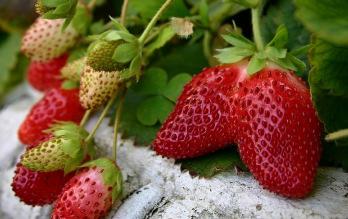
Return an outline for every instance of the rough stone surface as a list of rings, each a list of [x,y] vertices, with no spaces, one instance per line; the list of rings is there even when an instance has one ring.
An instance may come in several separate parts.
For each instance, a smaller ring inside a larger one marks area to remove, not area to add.
[[[319,169],[315,188],[311,196],[303,200],[292,200],[281,197],[262,189],[249,173],[226,172],[211,179],[192,178],[188,173],[180,171],[180,167],[171,160],[155,155],[153,151],[145,147],[137,147],[133,145],[131,140],[120,141],[118,157],[118,161],[123,173],[125,182],[124,195],[124,200],[115,207],[107,218],[111,219],[128,218],[132,219],[149,218],[348,218],[348,174],[339,169],[329,168],[323,168]],[[26,98],[12,104],[0,112],[0,180],[0,219],[49,218],[50,206],[40,207],[32,207],[24,205],[14,196],[10,186],[12,179],[15,164],[24,147],[18,142],[16,135],[18,127],[34,100]],[[104,122],[98,132],[96,138],[102,154],[106,155],[111,152],[112,138],[112,129]],[[90,127],[95,120],[90,122]]]

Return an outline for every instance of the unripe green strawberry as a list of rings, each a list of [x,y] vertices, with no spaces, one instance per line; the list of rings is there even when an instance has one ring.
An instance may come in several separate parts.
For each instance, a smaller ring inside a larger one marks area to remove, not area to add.
[[[23,155],[21,159],[21,163],[26,167],[33,171],[48,172],[53,171],[60,170],[64,169],[65,172],[70,172],[74,170],[79,166],[86,156],[86,155],[93,156],[93,151],[91,143],[87,143],[83,140],[89,135],[86,131],[77,125],[73,123],[67,122],[59,123],[54,125],[50,130],[52,133],[53,137],[49,140],[42,143],[38,146],[28,151]]]
[[[85,65],[86,59],[85,57],[78,59],[68,64],[61,69],[61,74],[63,78],[68,80],[76,82],[80,82],[81,75],[83,71]]]
[[[105,104],[112,96],[117,90],[119,85],[118,85],[120,81],[119,76],[119,71],[113,71],[110,72],[106,71],[98,71],[94,70],[91,66],[86,65],[82,74],[80,85],[80,99],[81,105],[85,108],[94,110]]]
[[[37,147],[27,151],[22,157],[22,161],[23,165],[32,170],[37,171],[47,172],[56,170],[63,169],[67,160],[68,160],[70,156],[64,152],[61,146],[65,139],[57,137],[50,140],[42,143]]]
[[[64,23],[64,19],[58,19],[52,20],[46,19],[39,17],[36,21],[26,32],[22,40],[21,50],[24,54],[30,58],[35,61],[44,61],[53,59],[60,56],[66,52],[70,48],[74,45],[76,41],[78,36],[78,32],[70,25],[63,31],[62,28]]]
[[[118,45],[120,45],[123,41],[120,40],[116,41],[106,41],[102,40],[93,44],[89,50],[87,60],[87,65],[91,66],[94,70],[99,71],[116,71],[121,70],[124,68],[124,64],[120,63],[117,62],[112,59],[114,52]]]

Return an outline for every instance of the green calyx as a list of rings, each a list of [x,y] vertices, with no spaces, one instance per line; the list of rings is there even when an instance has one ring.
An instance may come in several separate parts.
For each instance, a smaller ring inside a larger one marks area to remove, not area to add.
[[[38,14],[41,15],[45,14],[47,12],[53,8],[50,8],[44,5],[45,4],[41,1],[43,0],[38,0],[35,4],[35,9]]]
[[[125,67],[124,63],[118,62],[114,60],[113,59],[113,55],[115,51],[123,42],[122,40],[110,41],[103,40],[99,40],[95,42],[94,42],[89,49],[88,55],[87,57],[86,64],[92,67],[94,70],[99,71],[108,71],[106,72],[117,71],[121,70]]]
[[[223,35],[224,40],[234,46],[218,50],[218,54],[215,56],[219,61],[220,63],[227,64],[235,63],[240,61],[244,59],[250,59],[249,64],[247,70],[248,74],[251,75],[263,69],[267,64],[267,62],[272,62],[283,68],[295,71],[299,70],[304,71],[306,67],[305,63],[295,56],[306,52],[309,46],[302,47],[293,51],[289,52],[286,47],[288,40],[288,33],[286,27],[283,25],[279,26],[273,39],[263,48],[261,50],[257,48],[256,44],[243,36],[237,33],[231,33],[228,35]]]
[[[92,167],[97,167],[103,169],[102,175],[104,183],[107,186],[111,186],[112,188],[112,199],[113,203],[117,200],[121,198],[123,189],[122,184],[123,181],[122,174],[119,168],[115,163],[115,162],[110,159],[106,158],[99,158],[99,159],[88,162],[79,167],[81,167],[81,168],[85,167],[94,168]]]
[[[22,157],[21,163],[28,168],[34,171],[50,172],[63,169],[66,174],[76,169],[86,157],[86,155],[93,157],[95,153],[93,146],[93,143],[87,143],[83,140],[89,135],[87,131],[75,124],[70,122],[62,122],[54,125],[47,131],[53,135],[51,139],[28,151]]]

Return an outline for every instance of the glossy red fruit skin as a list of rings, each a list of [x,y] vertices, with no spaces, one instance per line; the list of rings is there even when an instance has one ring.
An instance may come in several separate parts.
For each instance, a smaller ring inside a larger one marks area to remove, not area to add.
[[[58,89],[54,88],[46,92],[43,98],[32,107],[29,113],[24,121],[21,125],[19,129],[18,134],[20,141],[24,144],[29,145],[35,143],[39,139],[49,134],[42,132],[49,128],[54,122],[59,121],[71,121],[76,123],[80,122],[83,116],[85,111],[80,104],[79,99],[79,90],[77,89],[68,90]]]
[[[21,164],[17,164],[14,177],[11,186],[16,195],[20,200],[26,204],[36,206],[41,206],[46,204],[50,204],[54,202],[60,193],[64,185],[71,176],[64,176],[64,172],[60,170],[52,172],[35,172],[30,170],[26,168]]]
[[[48,61],[31,61],[31,62],[28,68],[27,77],[29,82],[31,86],[40,91],[46,91],[52,88],[60,88],[61,85],[63,80],[62,80],[60,72],[67,62],[68,56],[69,55],[65,54],[61,56]]]
[[[107,214],[110,209],[112,205],[112,188],[105,186],[101,173],[102,169],[93,167],[95,168],[86,168],[77,173],[74,177],[70,179],[64,187],[62,192],[55,203],[51,218],[54,219],[96,219],[103,218]]]
[[[284,196],[294,198],[301,198],[307,196],[311,190],[320,158],[321,150],[320,143],[322,128],[312,103],[310,93],[303,82],[292,72],[267,68],[258,73],[249,80],[242,82],[236,96],[231,100],[235,106],[236,110],[236,114],[239,119],[238,124],[240,130],[237,135],[237,142],[242,160],[248,167],[251,172],[263,187],[271,191]]]
[[[178,100],[174,110],[169,116],[157,134],[157,136],[153,143],[154,150],[160,155],[176,159],[197,157],[217,150],[234,141],[236,132],[236,120],[231,119],[230,115],[235,113],[229,102],[235,88],[236,89],[235,85],[242,81],[247,77],[246,70],[246,64],[241,64],[225,65],[205,69],[197,75],[187,84]]]

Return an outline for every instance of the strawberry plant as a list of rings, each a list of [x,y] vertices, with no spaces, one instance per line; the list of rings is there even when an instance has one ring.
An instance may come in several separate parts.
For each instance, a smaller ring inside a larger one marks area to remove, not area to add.
[[[106,216],[114,203],[122,199],[122,172],[117,163],[117,134],[133,139],[135,145],[149,146],[160,156],[176,159],[182,170],[207,178],[235,168],[250,172],[263,188],[288,198],[305,198],[312,190],[319,164],[348,168],[348,120],[346,115],[348,86],[345,66],[348,53],[346,12],[348,5],[344,1],[284,0],[271,1],[261,0],[166,0],[145,2],[138,0],[37,0],[34,7],[39,16],[29,27],[0,20],[0,26],[4,31],[0,33],[0,77],[0,99],[18,83],[26,71],[29,85],[43,93],[43,98],[34,105],[18,130],[18,136],[22,143],[29,145],[18,164],[12,187],[18,197],[28,205],[41,205],[54,202],[52,218],[100,218]],[[110,157],[97,157],[94,137],[105,117],[110,117],[110,124],[113,128],[113,149]],[[97,117],[90,132],[84,129],[91,116]],[[45,179],[52,183],[52,188],[44,184]]]

